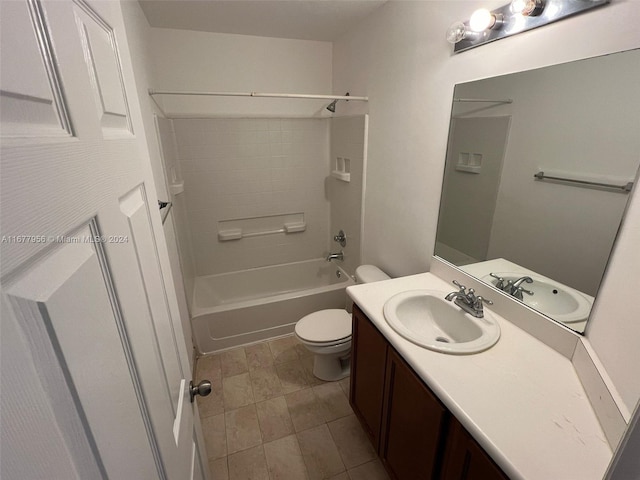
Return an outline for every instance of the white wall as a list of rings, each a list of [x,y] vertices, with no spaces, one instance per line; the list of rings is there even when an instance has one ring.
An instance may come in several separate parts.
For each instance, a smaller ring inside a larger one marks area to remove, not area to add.
[[[153,28],[151,32],[151,52],[155,70],[152,87],[157,90],[290,93],[309,94],[331,94],[332,76],[332,56],[331,43],[178,30]],[[159,99],[167,113],[211,115],[224,117],[243,116],[265,116],[286,117],[331,116],[325,108],[329,101],[320,100],[228,97],[174,97],[164,96]]]
[[[370,122],[363,262],[377,264],[390,274],[401,275],[428,270],[433,249],[453,89],[457,83],[640,47],[637,20],[640,15],[640,1],[615,1],[599,9],[456,55],[444,40],[445,29],[454,21],[467,18],[480,3],[435,1],[415,2],[389,2],[334,44],[334,92],[349,90],[355,95],[369,95]],[[633,410],[640,397],[640,384],[637,373],[637,353],[640,346],[640,325],[637,314],[624,299],[634,299],[640,289],[640,250],[640,196],[636,190],[631,197],[631,205],[587,331],[587,335],[629,410]],[[350,103],[344,107],[351,113],[361,112],[364,107]],[[506,2],[485,2],[485,6],[496,7]]]
[[[343,268],[351,275],[355,275],[355,269],[361,262],[362,197],[364,185],[364,170],[366,163],[365,143],[368,117],[362,115],[352,117],[340,117],[331,119],[331,146],[330,169],[335,171],[337,158],[348,159],[349,163],[349,182],[333,177],[327,178],[330,203],[330,222],[331,252],[337,252],[342,250],[344,254]],[[347,239],[346,247],[343,247],[331,239],[341,230],[345,232]]]
[[[182,274],[182,281],[188,301],[188,308],[193,297],[196,272],[189,226],[186,201],[186,196],[184,192],[171,195],[172,208],[165,222],[164,227],[167,239],[175,239],[175,251],[177,255],[172,255],[172,263],[176,264]],[[183,177],[181,171],[178,156],[173,121],[159,116],[156,119],[156,133],[161,149],[161,161],[163,169],[167,174],[163,180],[167,181],[168,190],[171,190],[171,184],[179,185]]]
[[[173,119],[181,171],[184,182],[188,223],[197,275],[208,275],[322,257],[328,249],[329,203],[324,181],[329,176],[329,119],[262,119],[258,118],[230,119],[217,118],[213,119]],[[271,234],[226,241],[218,240],[218,232],[241,227],[244,234],[250,234],[281,229],[286,222],[299,220],[290,214],[300,214],[307,226],[304,232]]]
[[[160,112],[146,94],[146,89],[242,92],[254,91],[265,92],[327,94],[331,92],[332,49],[330,43],[257,37],[166,29],[151,28],[137,2],[124,1],[128,32],[136,60],[136,79],[140,97],[143,101],[145,128],[159,191],[164,193],[163,199],[167,198],[163,168],[158,148],[158,139],[153,125],[152,112]],[[331,115],[325,109],[328,102],[323,100],[275,99],[229,97],[156,97],[166,113],[191,116],[210,116],[327,117]],[[212,273],[208,259],[203,266],[189,258],[194,249],[204,244],[202,239],[190,238],[191,229],[179,228],[175,235],[179,246],[183,251],[182,268],[186,278],[187,296],[190,297],[194,271]],[[180,227],[185,221],[187,192],[181,196],[173,196],[175,221]],[[167,138],[168,145],[166,154],[173,153]],[[326,232],[321,242],[326,246]]]

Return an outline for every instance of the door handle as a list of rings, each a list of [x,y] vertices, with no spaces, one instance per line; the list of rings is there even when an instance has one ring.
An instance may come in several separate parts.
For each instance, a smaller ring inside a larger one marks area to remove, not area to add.
[[[196,395],[206,396],[210,394],[212,389],[212,383],[208,380],[202,380],[198,385],[194,385],[192,380],[189,385],[190,400],[192,404]]]

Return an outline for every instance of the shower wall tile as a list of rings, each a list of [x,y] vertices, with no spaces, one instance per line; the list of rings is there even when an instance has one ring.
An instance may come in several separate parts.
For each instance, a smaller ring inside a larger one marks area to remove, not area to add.
[[[341,228],[345,231],[347,238],[347,245],[343,248],[345,259],[343,266],[353,276],[356,267],[361,263],[361,236],[362,198],[364,185],[363,178],[365,166],[365,160],[366,116],[347,117],[333,118],[331,126],[331,166],[335,161],[336,157],[348,158],[350,162],[350,182],[345,182],[332,177],[328,179],[330,206],[331,239]],[[341,247],[336,243],[332,243],[332,251],[338,251]]]
[[[185,199],[197,276],[322,257],[328,251],[329,225],[329,203],[326,183],[329,175],[329,119],[237,119],[177,119],[173,121],[177,146],[177,152],[185,185]],[[217,241],[218,221],[303,212],[307,228],[303,233],[270,235],[225,242]]]

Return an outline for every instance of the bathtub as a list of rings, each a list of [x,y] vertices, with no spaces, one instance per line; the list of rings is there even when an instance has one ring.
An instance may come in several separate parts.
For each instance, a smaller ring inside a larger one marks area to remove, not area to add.
[[[321,309],[334,308],[345,308],[347,301],[345,288],[356,282],[338,266],[323,259],[304,261],[221,274],[197,277],[195,281],[191,312],[193,333],[196,346],[200,353],[204,354],[292,333],[296,322],[305,315]]]

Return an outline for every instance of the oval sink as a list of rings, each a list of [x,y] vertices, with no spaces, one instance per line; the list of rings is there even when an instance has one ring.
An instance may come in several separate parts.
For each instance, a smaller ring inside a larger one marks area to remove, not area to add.
[[[536,275],[529,275],[534,283],[521,283],[524,289],[531,291],[533,296],[523,292],[523,303],[559,321],[569,323],[584,321],[588,318],[591,309],[592,303],[586,296],[571,288]],[[515,281],[526,274],[507,272],[494,272],[506,281]],[[495,286],[498,280],[488,275],[482,278],[482,280]]]
[[[398,294],[390,298],[385,304],[383,310],[386,321],[396,332],[411,342],[431,350],[451,354],[466,354],[477,353],[492,347],[498,340],[500,336],[500,328],[491,313],[486,311],[484,318],[476,318],[466,313],[452,303],[444,299],[445,294],[441,292],[428,290],[413,290]]]

